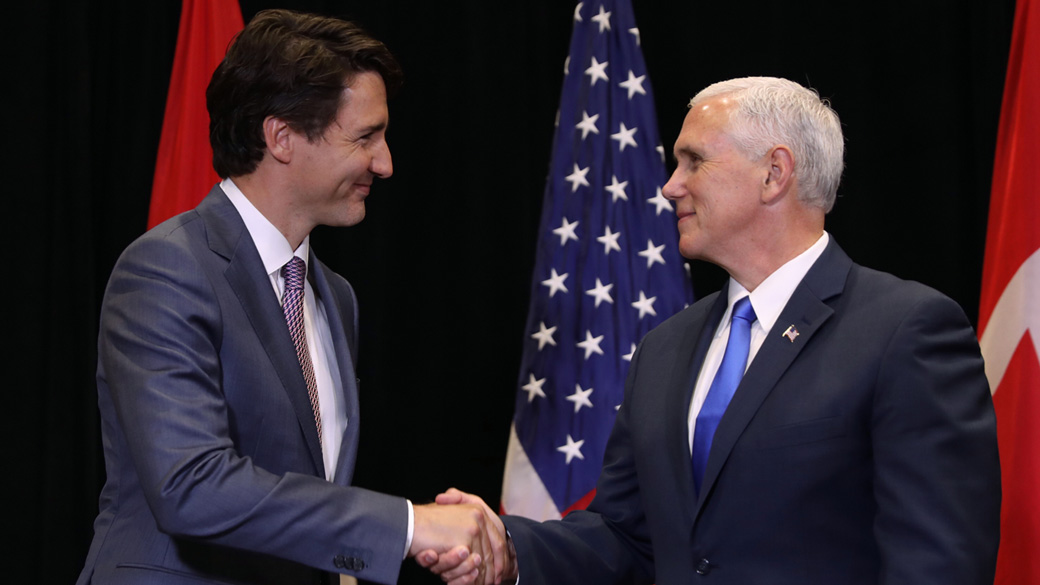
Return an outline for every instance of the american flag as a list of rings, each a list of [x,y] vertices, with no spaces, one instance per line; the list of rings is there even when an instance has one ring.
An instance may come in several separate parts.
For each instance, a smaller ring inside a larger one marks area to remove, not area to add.
[[[636,345],[648,331],[692,301],[692,290],[685,264],[677,249],[678,234],[672,205],[660,192],[667,178],[649,81],[640,46],[641,40],[629,0],[604,0],[576,4],[569,56],[564,63],[564,79],[550,171],[546,187],[515,410],[505,470],[502,505],[504,511],[537,519],[558,518],[572,509],[584,508],[591,500],[602,463],[604,448],[622,399],[625,376]]]

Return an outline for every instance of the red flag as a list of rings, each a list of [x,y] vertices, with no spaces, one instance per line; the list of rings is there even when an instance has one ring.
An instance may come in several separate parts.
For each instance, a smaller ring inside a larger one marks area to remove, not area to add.
[[[981,345],[996,409],[1003,489],[1000,548],[995,584],[1040,584],[1040,555],[1036,554],[1040,536],[1040,335],[1040,3],[1036,0],[1018,0],[997,142],[980,304]]]
[[[212,167],[212,153],[208,135],[209,119],[205,104],[205,91],[213,72],[222,59],[231,40],[244,26],[237,0],[183,0],[177,44],[165,112],[153,183],[148,225],[149,229],[175,214],[194,208],[219,179]]]

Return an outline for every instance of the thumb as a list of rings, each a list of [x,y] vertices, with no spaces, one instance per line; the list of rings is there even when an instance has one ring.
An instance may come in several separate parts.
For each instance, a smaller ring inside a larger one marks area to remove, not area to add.
[[[445,492],[436,496],[435,502],[440,505],[450,505],[463,503],[466,495],[465,493],[455,488],[450,488]]]

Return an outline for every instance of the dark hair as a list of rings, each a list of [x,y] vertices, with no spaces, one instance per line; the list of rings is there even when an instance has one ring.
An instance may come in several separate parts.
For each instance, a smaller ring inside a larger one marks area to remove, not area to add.
[[[221,178],[252,173],[263,157],[265,146],[262,125],[267,116],[276,116],[312,140],[319,138],[336,117],[344,88],[350,85],[358,73],[377,72],[385,83],[388,94],[392,94],[401,84],[400,67],[385,45],[371,37],[355,24],[337,19],[282,10],[266,10],[257,14],[237,36],[211,78],[206,94],[214,169]]]

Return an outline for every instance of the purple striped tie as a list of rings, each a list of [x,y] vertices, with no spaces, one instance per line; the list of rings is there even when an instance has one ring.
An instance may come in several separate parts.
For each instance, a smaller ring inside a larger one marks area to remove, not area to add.
[[[294,256],[282,269],[282,273],[285,283],[285,291],[283,297],[283,310],[307,387],[309,399],[312,409],[320,443],[322,443],[322,427],[315,374],[308,348],[303,315],[304,291],[304,284],[306,276],[306,264],[301,258]]]

